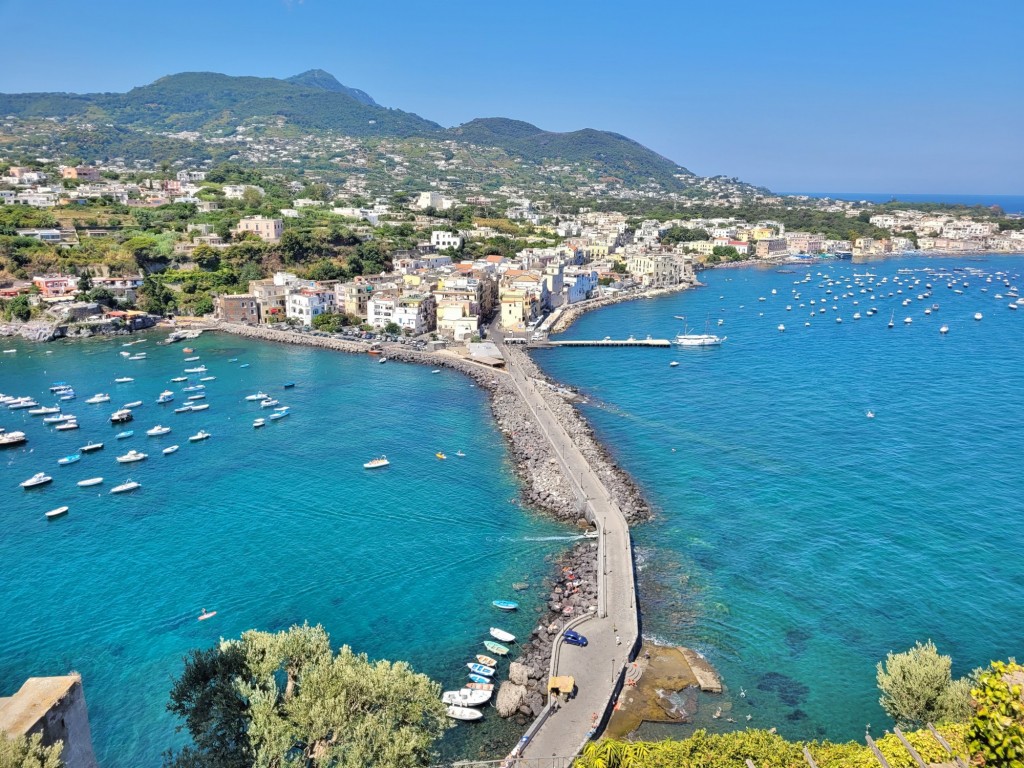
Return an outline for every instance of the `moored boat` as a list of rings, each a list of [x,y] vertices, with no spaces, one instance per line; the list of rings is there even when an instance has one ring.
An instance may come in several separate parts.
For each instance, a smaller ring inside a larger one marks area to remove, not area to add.
[[[111,398],[110,398],[109,394],[100,393],[86,399],[85,402],[89,404],[99,404],[109,402]]]
[[[117,377],[114,381],[119,384],[122,383],[129,383],[134,381],[134,377]]]
[[[197,367],[189,368],[184,369],[184,373],[188,374],[195,373],[205,373],[208,369],[203,365]]]
[[[467,688],[458,690],[446,691],[442,694],[442,702],[446,704],[467,707],[475,707],[480,706],[488,702],[493,695],[493,691],[486,691]]]
[[[436,458],[440,460],[444,460],[448,457],[442,452],[438,452],[436,453],[435,454]]]
[[[190,411],[200,411],[208,409],[210,407],[209,403],[198,403],[190,406]]]
[[[498,599],[492,601],[492,605],[497,608],[504,611],[513,611],[517,610],[519,606],[518,602],[509,600]]]
[[[126,423],[132,421],[134,417],[131,409],[124,408],[115,412],[109,417],[112,424]]]
[[[187,397],[187,401],[199,401],[205,399],[206,396],[205,393],[200,393],[195,395],[191,395]]]
[[[471,672],[489,678],[493,677],[495,670],[494,668],[482,664],[470,662],[467,665]]]
[[[132,437],[134,434],[134,430],[126,430],[118,433],[115,437],[115,439],[124,439]]]
[[[61,506],[45,513],[45,517],[48,519],[53,519],[62,516],[68,512],[69,508],[68,506]]]
[[[269,420],[273,420],[275,421],[285,417],[289,415],[291,411],[285,410],[279,410],[269,416]]]
[[[211,434],[204,431],[205,430],[200,430],[199,432],[192,436],[188,438],[190,442],[196,442],[205,440],[211,437]]]
[[[130,409],[143,406],[143,401],[137,400],[125,404],[122,408],[122,410],[126,409]]]
[[[516,637],[512,634],[499,628],[491,627],[489,630],[490,635],[497,640],[506,643],[511,643],[515,641]]]
[[[72,419],[56,425],[55,429],[59,431],[66,431],[75,430],[79,428],[77,421],[72,416]]]
[[[76,453],[64,457],[60,459],[58,459],[57,463],[62,466],[65,466],[79,461],[81,457],[80,453]]]
[[[103,448],[104,444],[101,442],[97,443],[90,443],[86,445],[81,447],[79,450],[80,453],[87,453],[99,450]]]
[[[0,448],[5,447],[12,447],[27,442],[27,438],[24,432],[20,431],[8,432],[0,435]]]
[[[287,389],[295,387],[295,382],[286,382],[283,386],[283,388]]]
[[[496,659],[482,654],[477,654],[475,657],[478,663],[491,668],[496,668],[498,663]]]
[[[168,390],[164,390],[158,397],[156,401],[159,404],[170,402],[174,399],[174,393]]]
[[[131,463],[141,461],[147,459],[149,455],[133,449],[127,453],[116,458],[117,463]]]
[[[103,477],[96,477],[83,480],[77,482],[77,486],[82,487],[89,487],[97,485],[103,482]]]
[[[146,431],[147,436],[159,436],[167,434],[171,432],[171,427],[165,427],[161,425],[158,425]]]
[[[75,415],[65,414],[44,417],[43,423],[48,424],[58,424],[76,420]]]
[[[269,399],[269,395],[260,391],[256,393],[246,396],[244,400],[251,401],[261,401]]]
[[[179,445],[173,445],[166,448],[162,450],[163,455],[169,455],[175,453],[179,449]]]
[[[189,412],[193,409],[191,405],[186,405],[181,407],[174,409],[174,413],[178,414],[179,413],[184,413]]]
[[[20,486],[25,489],[32,488],[52,482],[53,478],[40,471],[30,478],[20,483]]]
[[[473,673],[469,673],[468,676],[471,682],[466,684],[466,687],[478,688],[483,690],[482,686],[490,686],[490,689],[493,689],[493,684],[490,679],[484,676]]]
[[[490,652],[500,656],[508,655],[510,649],[506,646],[493,641],[488,640],[483,642],[486,649]]]
[[[458,720],[465,721],[471,721],[483,719],[483,713],[479,710],[467,707],[457,706],[447,706],[447,713],[448,717]]]
[[[141,487],[141,484],[135,481],[129,480],[128,481],[111,489],[110,493],[113,494],[123,493],[135,490]]]
[[[253,428],[259,428],[265,426],[266,422],[265,418],[256,418],[253,423]]]
[[[486,691],[493,691],[494,687],[494,683],[488,682],[472,681],[462,686],[467,689]],[[477,677],[474,675],[469,675],[470,678]]]
[[[263,408],[275,407],[280,404],[278,400],[269,398],[260,402],[260,407]]]
[[[40,415],[46,416],[52,414],[59,414],[62,409],[58,406],[49,407],[41,406],[40,407],[28,410],[29,415],[35,416]]]

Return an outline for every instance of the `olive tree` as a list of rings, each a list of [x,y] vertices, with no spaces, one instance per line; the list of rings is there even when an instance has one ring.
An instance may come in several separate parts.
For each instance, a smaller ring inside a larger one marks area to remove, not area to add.
[[[926,644],[916,643],[914,647],[903,653],[889,653],[884,663],[877,664],[877,683],[881,692],[880,703],[886,713],[902,727],[918,728],[930,722],[950,721],[963,722],[970,717],[969,682],[965,679],[953,680],[951,676],[951,657],[938,654],[936,646],[929,640]]]

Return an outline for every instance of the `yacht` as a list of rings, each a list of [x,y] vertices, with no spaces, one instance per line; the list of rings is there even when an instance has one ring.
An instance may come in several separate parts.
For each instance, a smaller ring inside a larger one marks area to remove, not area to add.
[[[140,461],[149,458],[147,454],[132,449],[126,454],[116,458],[117,462],[122,463],[131,463]]]
[[[680,319],[684,321],[684,329],[683,333],[677,334],[673,342],[678,346],[685,347],[700,347],[719,346],[725,341],[727,337],[720,337],[714,334],[709,333],[707,327],[704,334],[691,333],[685,326],[685,318],[676,315],[676,319]]]
[[[147,436],[161,436],[167,434],[171,432],[171,428],[160,425],[158,425],[146,431]]]
[[[168,390],[164,390],[159,396],[156,401],[159,404],[170,402],[174,399],[174,393]]]
[[[42,472],[37,473],[27,480],[23,481],[20,485],[22,488],[27,489],[52,482],[53,478]]]
[[[59,414],[62,409],[58,406],[49,407],[42,406],[35,408],[28,411],[29,415],[42,415]]]
[[[126,423],[133,420],[133,415],[130,409],[125,408],[117,411],[111,415],[110,420],[112,424]]]
[[[203,430],[200,430],[199,432],[192,436],[188,438],[190,442],[196,442],[205,440],[211,437],[211,435]]]

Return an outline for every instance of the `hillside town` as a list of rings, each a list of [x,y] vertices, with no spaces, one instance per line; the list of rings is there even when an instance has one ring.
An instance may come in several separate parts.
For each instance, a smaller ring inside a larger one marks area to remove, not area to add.
[[[267,210],[265,189],[259,184],[210,182],[204,169],[182,169],[164,178],[144,176],[127,180],[109,169],[59,165],[53,173],[27,166],[10,166],[0,181],[0,203],[48,212],[61,222],[60,213],[101,204],[140,218],[139,211],[176,208],[187,212],[184,228],[161,231],[171,252],[167,263],[119,271],[100,261],[74,274],[52,273],[13,276],[0,286],[0,299],[26,294],[34,304],[62,308],[65,316],[78,321],[99,322],[132,309],[148,273],[185,275],[203,271],[202,260],[244,242],[259,242],[274,249],[291,229],[310,223],[344,225],[360,243],[374,242],[379,228],[405,224],[418,239],[410,246],[388,251],[383,270],[326,280],[303,275],[303,269],[268,269],[223,291],[211,291],[208,310],[215,319],[238,323],[332,327],[353,326],[458,343],[479,340],[494,320],[512,337],[551,326],[560,312],[583,301],[620,298],[633,292],[673,289],[694,284],[697,270],[725,262],[771,262],[828,258],[867,258],[919,249],[945,252],[1024,251],[1024,232],[955,213],[896,210],[865,214],[865,203],[802,200],[820,211],[862,221],[886,236],[834,239],[821,232],[789,229],[781,218],[749,221],[734,215],[639,219],[617,211],[600,211],[582,206],[572,212],[522,195],[522,189],[504,188],[499,195],[453,194],[441,183],[429,191],[371,200],[315,184],[317,197],[306,194],[315,186],[295,179],[286,185],[291,200],[267,213],[243,215],[250,210]],[[8,234],[73,254],[87,238],[116,243],[131,227],[75,218],[60,226],[18,227]],[[81,300],[82,271],[88,289],[104,288],[113,299],[106,308]],[[464,208],[490,211],[490,217],[449,218],[445,215]],[[229,228],[202,220],[206,214],[234,212]],[[488,246],[512,231],[515,251]],[[180,281],[167,280],[169,290],[180,290]]]

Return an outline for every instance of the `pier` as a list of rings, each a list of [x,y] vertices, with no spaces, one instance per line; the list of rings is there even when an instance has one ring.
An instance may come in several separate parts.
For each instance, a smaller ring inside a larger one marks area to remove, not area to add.
[[[630,338],[625,340],[606,339],[602,340],[568,340],[546,341],[540,346],[559,347],[640,347],[669,348],[673,345],[668,339],[653,339],[649,338],[639,340]]]
[[[569,434],[546,406],[543,395],[534,380],[523,371],[519,358],[524,352],[500,344],[506,363],[506,370],[551,447],[586,516],[598,528],[598,604],[595,611],[572,620],[568,625],[588,638],[588,647],[582,648],[564,643],[561,634],[554,640],[549,676],[569,675],[575,678],[577,691],[568,702],[556,702],[551,698],[510,757],[509,766],[541,759],[561,759],[568,765],[589,740],[602,731],[610,716],[613,702],[623,686],[627,665],[635,658],[640,642],[631,538],[625,515]],[[639,346],[651,346],[643,342],[635,342]]]

